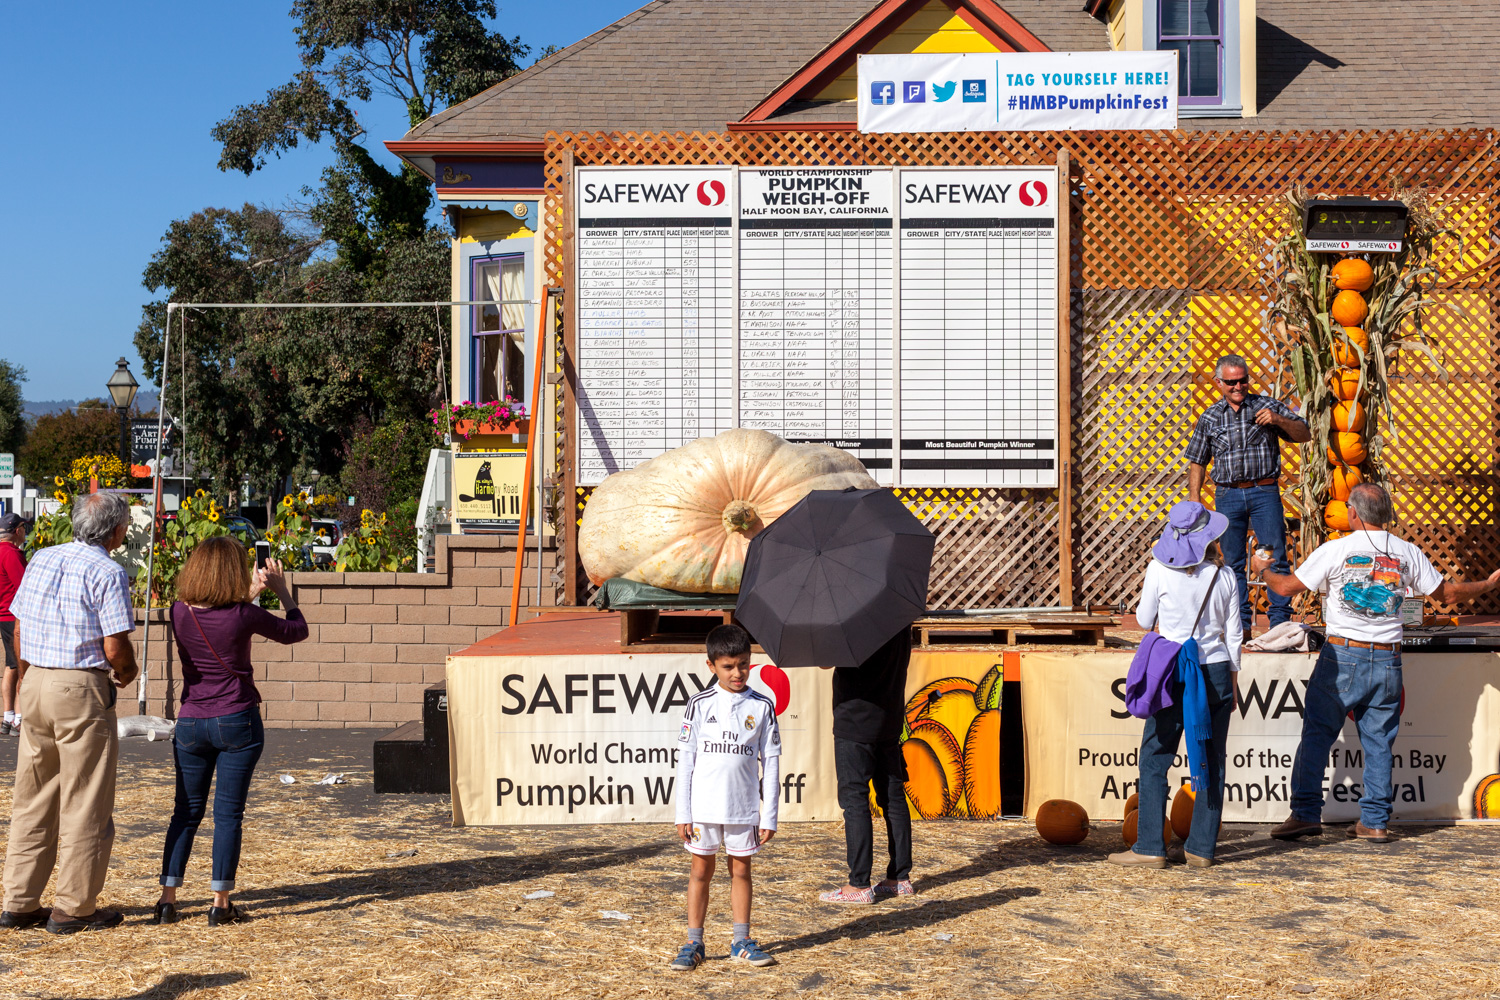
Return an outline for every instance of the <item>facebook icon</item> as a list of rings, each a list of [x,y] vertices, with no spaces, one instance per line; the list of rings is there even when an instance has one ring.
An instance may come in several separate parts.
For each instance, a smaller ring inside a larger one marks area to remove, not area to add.
[[[904,86],[904,103],[926,103],[926,81],[905,81]]]
[[[895,90],[893,81],[876,81],[871,84],[870,100],[873,105],[891,105],[895,103]]]
[[[986,99],[986,81],[981,79],[963,81],[962,101],[966,103],[984,103]]]

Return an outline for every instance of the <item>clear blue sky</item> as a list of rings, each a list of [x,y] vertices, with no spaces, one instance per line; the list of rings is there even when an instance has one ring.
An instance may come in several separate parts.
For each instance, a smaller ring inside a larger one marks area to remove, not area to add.
[[[69,5],[8,4],[0,37],[0,93],[9,94],[0,171],[0,302],[0,357],[28,369],[24,395],[29,401],[97,397],[121,354],[141,377],[132,339],[148,295],[139,278],[170,222],[208,206],[283,205],[305,184],[314,184],[330,157],[327,148],[302,146],[250,177],[220,172],[209,129],[237,105],[258,99],[298,69],[288,0],[257,0],[248,3],[87,0]],[[568,45],[642,5],[646,0],[501,0],[496,28],[533,46]],[[405,110],[379,97],[360,113],[372,140],[398,139],[406,131]],[[388,165],[397,163],[377,141],[369,144]]]

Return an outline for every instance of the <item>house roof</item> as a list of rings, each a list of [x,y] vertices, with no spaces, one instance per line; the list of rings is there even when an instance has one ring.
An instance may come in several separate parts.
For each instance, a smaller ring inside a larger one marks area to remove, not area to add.
[[[719,131],[744,117],[816,59],[883,0],[654,0],[646,6],[465,102],[434,115],[411,130],[402,142],[509,143],[540,141],[548,131]],[[1493,17],[1492,0],[1404,0],[1400,3],[1371,3],[1366,0],[1257,0],[1258,117],[1246,119],[1183,119],[1183,128],[1277,129],[1458,127],[1493,124],[1500,116],[1500,78],[1461,68],[1485,65],[1500,45],[1500,19]],[[1105,25],[1082,9],[1081,0],[998,0],[998,5],[1052,51],[1089,51],[1109,48]],[[765,117],[767,125],[852,123],[857,119],[855,103],[792,99]]]

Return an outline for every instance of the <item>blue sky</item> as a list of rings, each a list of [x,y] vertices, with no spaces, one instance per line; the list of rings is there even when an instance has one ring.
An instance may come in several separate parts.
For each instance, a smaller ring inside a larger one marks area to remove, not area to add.
[[[28,369],[27,400],[80,399],[98,395],[121,354],[140,372],[132,341],[142,306],[150,297],[139,277],[171,220],[210,206],[283,205],[316,178],[331,158],[326,148],[303,146],[250,177],[220,172],[209,129],[237,105],[256,100],[298,69],[288,0],[167,2],[86,0],[69,5],[9,4],[0,38],[0,93],[9,94],[3,154],[0,159],[0,293],[0,357]],[[501,0],[496,28],[533,46],[568,45],[642,5],[646,0],[567,0],[565,18],[556,2]],[[404,110],[378,98],[360,114],[373,139],[398,139],[406,130]],[[386,164],[397,162],[376,142],[370,143]]]

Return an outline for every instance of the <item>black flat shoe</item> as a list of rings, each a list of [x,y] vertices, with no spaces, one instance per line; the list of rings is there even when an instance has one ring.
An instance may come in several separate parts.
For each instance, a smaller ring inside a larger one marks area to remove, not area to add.
[[[174,902],[158,902],[155,906],[153,916],[146,922],[151,925],[170,924],[176,923],[178,919],[177,909]]]
[[[122,923],[124,914],[114,910],[99,908],[92,914],[82,917],[65,917],[59,920],[55,914],[47,920],[46,929],[50,934],[71,934],[83,931],[96,931],[115,927]]]
[[[245,919],[243,914],[231,902],[229,906],[224,908],[216,907],[210,907],[208,911],[208,926],[217,926],[241,922]]]
[[[20,913],[8,911],[0,912],[0,928],[23,929],[42,925],[46,923],[51,915],[51,908],[44,907],[33,911]]]

